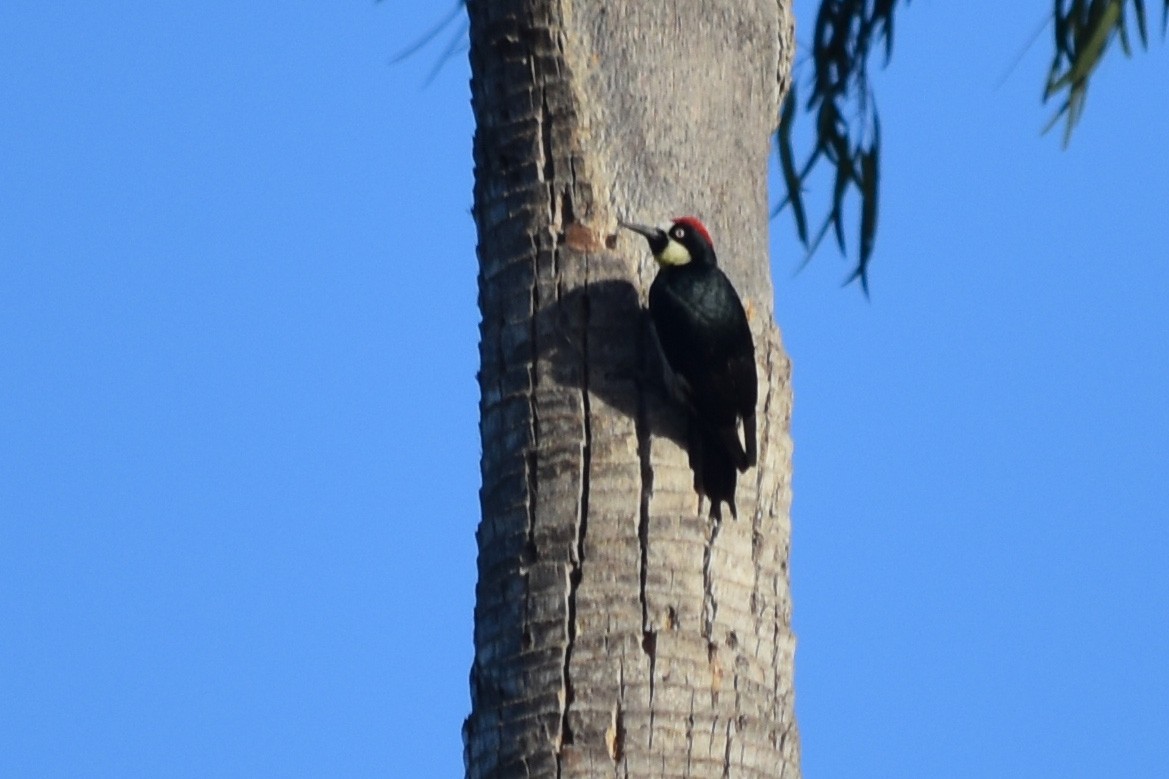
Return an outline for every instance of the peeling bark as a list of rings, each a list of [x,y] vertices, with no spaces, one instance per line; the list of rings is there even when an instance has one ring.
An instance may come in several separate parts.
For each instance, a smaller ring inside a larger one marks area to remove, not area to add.
[[[787,564],[790,541],[790,367],[774,323],[767,246],[766,157],[793,55],[789,3],[685,0],[670,4],[607,4],[599,0],[469,0],[476,173],[474,214],[479,232],[482,484],[471,714],[463,727],[467,776],[798,777],[799,744],[794,715],[791,607]],[[695,493],[684,445],[684,421],[653,380],[655,359],[643,305],[654,270],[642,244],[616,235],[617,216],[654,221],[683,213],[696,213],[712,228],[721,263],[745,300],[755,339],[760,379],[759,466],[740,481],[739,518],[713,525]]]

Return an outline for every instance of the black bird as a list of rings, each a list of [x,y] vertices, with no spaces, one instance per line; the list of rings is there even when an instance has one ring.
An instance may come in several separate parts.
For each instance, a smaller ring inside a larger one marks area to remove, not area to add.
[[[662,355],[671,375],[668,382],[688,409],[692,420],[691,453],[698,488],[711,500],[710,516],[721,519],[721,502],[728,502],[733,516],[737,516],[734,498],[738,474],[757,464],[756,426],[757,378],[753,341],[742,302],[724,272],[719,268],[709,232],[696,217],[675,218],[668,230],[620,222],[625,227],[644,236],[660,268],[649,291],[649,309]],[[743,441],[739,439],[738,422],[743,422]]]

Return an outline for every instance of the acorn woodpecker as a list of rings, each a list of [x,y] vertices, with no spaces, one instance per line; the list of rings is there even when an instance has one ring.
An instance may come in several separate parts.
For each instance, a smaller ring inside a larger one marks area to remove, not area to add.
[[[688,409],[692,420],[691,453],[698,488],[711,500],[710,516],[721,518],[721,502],[728,502],[733,516],[737,516],[734,498],[738,471],[743,472],[757,463],[756,427],[757,379],[753,340],[742,302],[724,272],[719,268],[709,232],[697,218],[691,216],[675,219],[667,230],[622,222],[621,226],[645,236],[659,269],[649,291],[649,310],[664,361],[670,372],[668,383]],[[739,439],[738,420],[743,421],[743,442]]]

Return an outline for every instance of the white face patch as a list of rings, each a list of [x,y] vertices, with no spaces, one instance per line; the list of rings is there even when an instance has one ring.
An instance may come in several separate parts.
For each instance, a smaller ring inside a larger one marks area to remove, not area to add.
[[[670,238],[666,246],[655,258],[661,265],[670,266],[676,266],[688,264],[692,259],[690,253],[685,246],[672,238]]]

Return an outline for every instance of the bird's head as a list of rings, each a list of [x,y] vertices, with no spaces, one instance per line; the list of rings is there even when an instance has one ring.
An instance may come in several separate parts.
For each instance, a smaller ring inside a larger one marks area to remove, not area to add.
[[[708,264],[716,264],[712,240],[708,231],[698,218],[691,216],[685,216],[674,219],[669,228],[663,229],[619,221],[620,225],[645,237],[656,261],[663,266],[679,266],[691,263]]]

